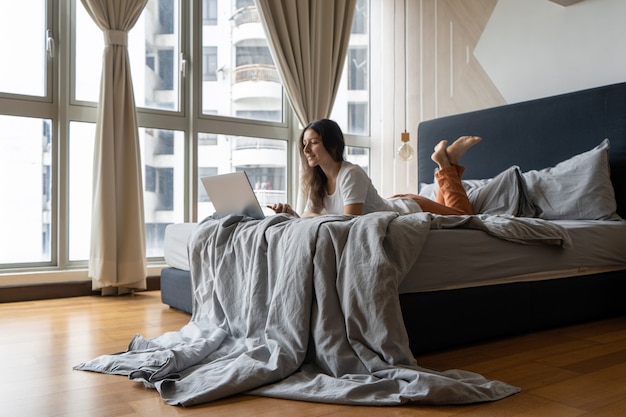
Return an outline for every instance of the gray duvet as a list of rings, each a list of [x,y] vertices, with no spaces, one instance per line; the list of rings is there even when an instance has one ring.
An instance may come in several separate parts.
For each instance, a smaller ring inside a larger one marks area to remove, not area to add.
[[[194,298],[194,312],[189,323],[180,329],[149,340],[137,335],[131,341],[127,351],[100,357],[79,365],[75,369],[123,375],[157,390],[168,404],[190,406],[241,393],[281,398],[332,403],[368,405],[390,405],[412,402],[427,404],[457,404],[497,400],[519,392],[519,388],[463,370],[435,371],[419,367],[410,351],[396,289],[417,257],[430,228],[462,227],[477,228],[501,238],[531,244],[568,245],[568,236],[563,229],[543,221],[497,216],[436,216],[426,213],[400,215],[389,211],[359,216],[330,216],[302,219],[279,215],[260,220],[232,215],[220,220],[210,218],[199,224],[189,242]],[[445,314],[443,309],[432,314]]]

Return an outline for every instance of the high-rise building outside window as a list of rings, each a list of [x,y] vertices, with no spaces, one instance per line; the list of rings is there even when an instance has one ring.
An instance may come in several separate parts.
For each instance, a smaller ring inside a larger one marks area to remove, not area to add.
[[[296,190],[292,189],[299,164],[291,150],[299,130],[290,111],[254,0],[149,0],[127,40],[139,126],[147,257],[156,262],[162,259],[164,230],[170,223],[199,220],[214,211],[198,178],[245,170],[262,205],[296,199]],[[0,193],[12,196],[0,205],[0,235],[13,237],[0,241],[0,271],[50,267],[51,271],[84,267],[89,256],[94,142],[104,43],[103,34],[84,9],[80,0],[53,2],[42,0],[23,0],[0,3],[0,12],[7,24],[0,27],[0,55],[20,57],[18,65],[0,65],[0,175],[9,180],[0,182]],[[358,0],[349,51],[333,115],[348,135],[369,135],[369,33],[368,0]],[[369,170],[369,148],[347,146],[347,158]],[[193,36],[187,32],[193,28],[199,31]]]

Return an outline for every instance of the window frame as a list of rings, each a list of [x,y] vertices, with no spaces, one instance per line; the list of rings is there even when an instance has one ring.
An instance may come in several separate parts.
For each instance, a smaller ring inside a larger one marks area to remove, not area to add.
[[[95,123],[97,118],[97,102],[76,99],[76,22],[75,18],[79,0],[61,1],[46,0],[46,30],[52,30],[55,53],[46,63],[46,95],[42,97],[0,93],[0,114],[7,115],[50,119],[52,134],[51,202],[53,218],[51,226],[51,256],[49,262],[24,263],[0,266],[0,286],[58,282],[83,281],[87,279],[87,260],[69,260],[69,168],[70,122]],[[301,128],[285,94],[282,98],[283,117],[281,122],[265,121],[207,114],[202,111],[201,103],[203,47],[201,40],[203,20],[201,0],[179,0],[179,10],[176,18],[180,33],[179,44],[180,56],[173,59],[186,60],[186,68],[179,81],[179,109],[175,111],[142,107],[137,107],[138,128],[182,131],[185,137],[184,152],[184,221],[197,221],[198,175],[197,157],[198,135],[204,133],[287,140],[287,198],[294,206],[298,198],[299,174],[299,155],[297,143]],[[371,136],[345,133],[346,145],[371,149]],[[149,275],[158,275],[163,264],[163,256],[147,258]],[[371,77],[368,78],[371,104]]]
[[[57,75],[56,63],[59,59],[59,46],[56,42],[58,35],[55,23],[58,16],[57,12],[52,1],[46,1],[44,6],[46,27],[44,31],[47,37],[49,32],[53,40],[53,56],[45,49],[45,92],[43,96],[23,94],[0,92],[0,114],[6,116],[32,118],[50,120],[51,148],[51,160],[53,165],[56,160],[59,152],[57,128],[58,128],[56,99],[58,88],[55,82]],[[7,272],[20,271],[24,269],[51,268],[58,264],[58,228],[56,219],[59,215],[57,182],[58,172],[52,164],[49,174],[51,199],[50,204],[51,223],[48,231],[50,238],[49,242],[50,260],[46,261],[39,261],[1,264],[0,274]]]

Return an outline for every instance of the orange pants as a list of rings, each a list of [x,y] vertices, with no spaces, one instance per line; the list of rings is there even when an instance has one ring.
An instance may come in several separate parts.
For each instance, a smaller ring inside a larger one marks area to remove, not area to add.
[[[470,215],[474,213],[466,192],[461,181],[461,177],[464,170],[462,166],[454,165],[447,168],[438,170],[435,174],[438,184],[438,190],[435,202],[434,201],[422,196],[414,194],[404,194],[393,197],[408,197],[417,202],[424,212],[428,212],[441,215]]]

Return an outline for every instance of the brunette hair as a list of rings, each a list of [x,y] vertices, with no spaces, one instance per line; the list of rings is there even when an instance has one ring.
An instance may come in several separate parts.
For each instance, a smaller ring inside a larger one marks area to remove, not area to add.
[[[345,142],[343,134],[340,127],[335,121],[328,119],[320,119],[310,123],[302,130],[299,140],[299,146],[302,168],[302,187],[304,195],[310,199],[313,209],[320,212],[323,207],[323,200],[326,195],[326,191],[327,177],[319,166],[310,167],[304,155],[304,145],[303,141],[305,132],[310,129],[316,132],[320,137],[325,148],[335,161],[344,161]]]

